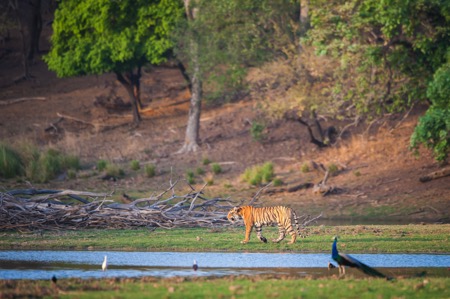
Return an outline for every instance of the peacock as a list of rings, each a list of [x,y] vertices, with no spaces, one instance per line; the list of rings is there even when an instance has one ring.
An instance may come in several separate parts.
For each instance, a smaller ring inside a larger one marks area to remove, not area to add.
[[[346,254],[339,253],[337,249],[337,237],[334,237],[334,241],[332,247],[332,258],[338,263],[339,271],[340,275],[345,275],[345,266],[353,267],[358,269],[367,274],[372,276],[384,278],[389,279],[389,278],[375,269]]]

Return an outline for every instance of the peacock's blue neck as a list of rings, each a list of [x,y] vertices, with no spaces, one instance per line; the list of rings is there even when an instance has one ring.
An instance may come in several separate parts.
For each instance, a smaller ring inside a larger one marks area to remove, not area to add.
[[[337,238],[335,238],[332,246],[332,258],[335,258],[339,256],[337,248]]]

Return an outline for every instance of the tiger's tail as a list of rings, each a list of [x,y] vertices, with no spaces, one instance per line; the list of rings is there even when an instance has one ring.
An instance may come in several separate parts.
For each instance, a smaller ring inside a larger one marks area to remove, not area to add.
[[[296,213],[293,209],[291,209],[292,211],[293,216],[294,220],[295,226],[297,229],[298,236],[301,238],[305,238],[306,236],[306,234],[303,234],[301,231],[301,229],[298,221],[298,217]]]

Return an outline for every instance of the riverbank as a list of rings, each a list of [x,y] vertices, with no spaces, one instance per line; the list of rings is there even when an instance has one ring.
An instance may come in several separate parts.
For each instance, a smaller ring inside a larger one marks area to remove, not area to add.
[[[308,238],[299,238],[295,244],[288,244],[287,238],[279,243],[261,243],[253,231],[249,243],[245,244],[239,243],[244,237],[244,227],[192,228],[167,229],[105,230],[50,231],[22,232],[0,232],[0,250],[118,250],[141,251],[224,251],[237,252],[241,251],[250,252],[331,252],[332,236],[339,235],[339,246],[343,252],[352,253],[450,253],[449,236],[450,224],[411,225],[366,225],[344,226],[312,226],[307,228]],[[268,240],[278,235],[277,227],[265,227],[263,231]]]

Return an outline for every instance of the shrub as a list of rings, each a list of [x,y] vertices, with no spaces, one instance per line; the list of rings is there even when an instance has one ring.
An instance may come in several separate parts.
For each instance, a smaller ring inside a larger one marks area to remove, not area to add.
[[[222,172],[222,168],[221,167],[218,163],[213,163],[211,166],[212,171],[214,174],[218,174]]]
[[[328,170],[330,175],[334,175],[337,174],[338,170],[339,170],[337,165],[333,163],[328,166]]]
[[[264,132],[265,127],[264,125],[258,122],[253,122],[251,127],[250,130],[251,135],[254,141],[259,141],[263,140],[265,136],[264,135],[263,130]]]
[[[310,169],[308,164],[307,163],[303,163],[301,167],[301,171],[302,173],[306,173],[310,172]]]
[[[130,162],[130,166],[132,170],[136,171],[140,169],[140,164],[138,160],[133,160]]]
[[[214,179],[213,175],[208,175],[205,179],[205,181],[208,186],[212,186],[214,183]]]
[[[156,174],[156,166],[152,164],[150,164],[145,166],[145,170],[146,176],[150,178],[155,176]]]
[[[67,155],[63,156],[63,167],[66,169],[78,170],[81,169],[81,165],[79,157],[78,157],[74,155]]]
[[[274,187],[278,187],[282,185],[283,185],[283,181],[281,179],[277,178],[276,177],[273,181],[273,185]]]
[[[105,170],[108,164],[109,163],[105,160],[102,159],[97,161],[97,166],[96,166],[98,171],[102,171]]]
[[[0,176],[6,178],[12,178],[16,176],[21,175],[23,171],[23,164],[19,153],[8,146],[0,143]]]
[[[264,182],[269,182],[273,180],[274,176],[273,164],[270,162],[266,162],[262,167],[262,177]]]
[[[18,150],[13,149],[4,145],[0,144],[0,176],[10,178],[24,174],[27,179],[32,182],[43,183],[47,182],[55,177],[64,171],[72,170],[74,172],[80,169],[80,162],[79,158],[73,155],[66,155],[55,149],[50,148],[43,152],[36,146],[30,143],[23,143],[18,146]],[[72,173],[67,176],[73,177]]]
[[[203,162],[202,160],[203,165],[207,165],[211,163],[211,160],[208,158],[207,157],[203,158]]]
[[[193,171],[187,171],[186,175],[186,179],[189,184],[195,184],[195,176]]]
[[[247,168],[242,176],[243,181],[244,181],[252,185],[258,185],[262,183],[263,182],[269,182],[273,180],[274,176],[273,165],[271,162],[268,162],[263,165],[259,165],[251,167],[252,168]]]
[[[125,174],[123,170],[118,166],[114,164],[108,164],[105,170],[107,175],[115,178],[119,178],[124,176]]]

